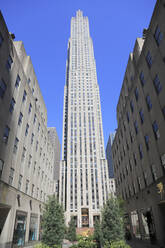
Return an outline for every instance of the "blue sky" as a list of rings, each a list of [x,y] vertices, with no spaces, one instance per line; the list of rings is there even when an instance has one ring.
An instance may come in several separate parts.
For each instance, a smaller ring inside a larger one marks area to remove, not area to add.
[[[116,107],[127,63],[129,54],[133,49],[136,38],[142,36],[143,29],[148,27],[156,1],[157,0],[119,0],[117,1],[111,0],[29,0],[1,0],[0,8],[7,24],[9,31],[15,34],[17,40],[23,40],[27,54],[31,56],[32,61],[39,84],[46,104],[48,117],[48,126],[56,126],[61,143],[62,141],[63,102],[63,93],[65,82],[65,70],[67,50],[67,44],[70,34],[70,20],[72,16],[75,16],[76,10],[81,9],[85,16],[89,17],[90,33],[93,40],[97,71],[98,81],[100,90],[104,136],[106,145],[110,131],[111,133],[117,128],[116,115]]]

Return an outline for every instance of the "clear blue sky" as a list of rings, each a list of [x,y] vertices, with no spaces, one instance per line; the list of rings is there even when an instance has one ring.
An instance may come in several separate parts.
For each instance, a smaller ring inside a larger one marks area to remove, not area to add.
[[[61,143],[62,141],[63,102],[63,93],[65,81],[65,70],[67,50],[67,44],[70,34],[70,20],[72,16],[75,16],[76,10],[81,9],[86,17],[88,15],[90,27],[90,33],[93,40],[97,71],[98,81],[100,87],[100,91],[104,133],[105,143],[106,144],[110,132],[112,132],[117,128],[116,115],[116,107],[127,63],[129,54],[133,49],[136,37],[141,37],[143,29],[148,27],[152,14],[156,0],[86,0],[1,0],[0,8],[7,24],[9,31],[15,34],[17,40],[23,40],[27,54],[31,56],[32,61],[39,84],[46,104],[48,116],[48,126],[56,126]]]

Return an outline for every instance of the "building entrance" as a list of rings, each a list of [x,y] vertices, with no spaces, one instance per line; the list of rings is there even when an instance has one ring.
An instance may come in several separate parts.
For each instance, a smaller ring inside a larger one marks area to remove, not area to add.
[[[83,208],[81,209],[82,223],[82,227],[89,227],[89,212],[88,208]]]

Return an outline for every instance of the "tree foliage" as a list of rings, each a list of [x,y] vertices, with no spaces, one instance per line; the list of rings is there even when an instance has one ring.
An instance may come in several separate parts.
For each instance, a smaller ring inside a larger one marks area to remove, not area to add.
[[[122,214],[121,209],[120,209],[118,200],[114,198],[109,198],[103,208],[102,213],[102,217],[101,228],[103,236],[104,244],[107,240],[108,242],[124,240],[124,231]]]
[[[77,236],[76,235],[76,228],[75,224],[74,217],[72,216],[70,221],[69,224],[67,235],[67,238],[71,241],[75,241]]]
[[[98,246],[98,247],[102,247],[101,246],[103,243],[103,237],[101,227],[100,221],[98,220],[97,219],[94,225],[94,233],[93,237],[96,242],[97,242]]]
[[[42,231],[43,229],[42,236],[42,242],[47,245],[51,247],[54,245],[61,245],[62,241],[64,237],[65,230],[64,213],[62,206],[59,203],[55,196],[50,196],[52,197],[49,197],[48,201],[45,205],[42,222]]]

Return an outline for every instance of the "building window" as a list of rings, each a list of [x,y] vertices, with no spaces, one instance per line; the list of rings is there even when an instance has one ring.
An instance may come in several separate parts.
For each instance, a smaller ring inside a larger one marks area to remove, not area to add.
[[[149,68],[151,68],[152,64],[152,57],[150,52],[149,50],[146,56],[146,61]]]
[[[138,134],[138,125],[136,120],[134,123],[134,126],[136,134]]]
[[[132,99],[130,102],[130,107],[133,114],[134,111],[134,105]]]
[[[142,110],[142,108],[139,112],[141,122],[143,125],[144,119],[144,114]]]
[[[22,157],[22,161],[24,161],[26,152],[26,148],[24,147],[23,146]]]
[[[16,153],[18,148],[19,139],[16,137],[15,139],[13,152]]]
[[[4,40],[2,34],[0,32],[0,47],[1,47]]]
[[[15,87],[18,88],[20,83],[20,78],[18,74],[17,76],[15,84]]]
[[[10,128],[6,125],[3,137],[4,144],[5,142],[7,144],[10,130]]]
[[[22,102],[25,102],[27,94],[25,90],[24,89],[23,99],[22,97]]]
[[[34,138],[34,134],[32,132],[31,140],[31,144],[33,144]]]
[[[144,158],[143,157],[142,145],[139,145],[139,151],[140,159]]]
[[[139,94],[137,86],[134,92],[136,100],[137,102],[139,98]]]
[[[38,125],[38,133],[40,130],[40,122]]]
[[[133,153],[134,164],[137,165],[137,162],[136,155],[137,154]]]
[[[29,126],[28,124],[26,125],[25,136],[29,135],[28,134]]]
[[[149,137],[150,136],[146,135],[144,137],[147,150],[149,150]]]
[[[18,125],[20,126],[22,122],[23,115],[20,111],[20,113],[18,121]]]
[[[34,184],[32,184],[32,189],[31,194],[32,198],[34,194]]]
[[[4,162],[1,158],[0,160],[0,178],[1,178],[4,164]]]
[[[33,156],[29,155],[28,167],[29,169],[31,164],[32,158],[32,157]]]
[[[27,194],[28,193],[29,185],[29,180],[26,180],[25,193]]]
[[[144,86],[145,82],[144,74],[142,70],[139,76],[140,81],[142,86]]]
[[[3,80],[2,78],[0,81],[0,97],[3,98],[6,91],[7,86],[6,85],[4,81]]]
[[[162,88],[158,75],[156,75],[153,82],[154,84],[155,89],[157,93],[158,94],[159,94]]]
[[[129,124],[130,117],[129,116],[129,112],[127,112],[127,120]]]
[[[11,100],[9,109],[10,113],[12,113],[14,109],[15,103],[15,101],[13,97],[12,100]]]
[[[18,190],[21,190],[22,180],[23,176],[21,175],[19,175],[18,186]]]
[[[10,54],[7,60],[6,67],[8,71],[11,69],[13,61],[12,56],[11,58]]]
[[[29,106],[29,110],[28,112],[30,115],[32,107],[31,103],[30,102]]]
[[[151,99],[149,95],[146,96],[146,101],[149,112],[150,111],[152,107]]]
[[[163,37],[163,34],[160,30],[159,26],[157,25],[156,29],[155,30],[154,37],[157,44],[159,46],[161,41]]]
[[[33,124],[35,124],[36,120],[36,114],[34,114]]]
[[[9,179],[9,184],[12,185],[14,176],[14,169],[12,168],[10,168]]]
[[[158,125],[156,121],[154,121],[154,123],[152,125],[153,131],[156,139],[160,138],[160,135]]]

